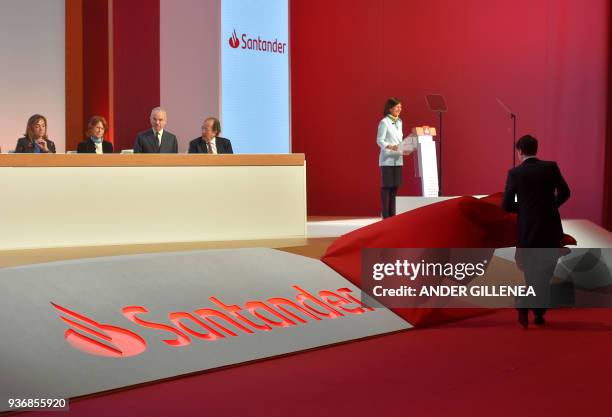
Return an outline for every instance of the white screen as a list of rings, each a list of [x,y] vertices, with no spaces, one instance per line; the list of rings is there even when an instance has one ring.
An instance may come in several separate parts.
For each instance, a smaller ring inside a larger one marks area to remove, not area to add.
[[[230,138],[235,153],[286,153],[290,151],[289,102],[289,55],[288,0],[221,0],[221,99],[222,137]],[[229,45],[235,30],[237,43],[235,48]]]

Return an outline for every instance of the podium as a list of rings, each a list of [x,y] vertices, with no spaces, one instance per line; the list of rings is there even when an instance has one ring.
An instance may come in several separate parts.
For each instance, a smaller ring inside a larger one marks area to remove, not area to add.
[[[438,169],[437,164],[436,145],[433,139],[436,134],[436,128],[427,126],[417,126],[412,129],[412,133],[409,135],[410,141],[416,145],[417,154],[415,164],[415,176],[421,178],[421,193],[423,197],[439,197]]]

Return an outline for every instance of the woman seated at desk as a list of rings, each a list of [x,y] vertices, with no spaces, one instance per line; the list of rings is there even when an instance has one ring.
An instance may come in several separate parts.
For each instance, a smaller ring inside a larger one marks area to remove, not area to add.
[[[47,132],[47,119],[43,116],[39,114],[33,114],[28,120],[24,137],[18,139],[15,150],[15,153],[56,153],[54,142],[48,139]]]
[[[104,117],[100,116],[94,116],[89,120],[87,133],[89,137],[78,144],[77,153],[94,153],[98,154],[113,153],[113,144],[103,139],[108,127],[107,123]]]

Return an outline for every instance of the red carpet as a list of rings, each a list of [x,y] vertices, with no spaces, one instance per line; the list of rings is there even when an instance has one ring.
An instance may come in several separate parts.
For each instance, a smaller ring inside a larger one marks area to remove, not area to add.
[[[443,325],[399,333],[246,365],[73,402],[69,416],[266,416],[468,416],[472,417],[533,416],[611,416],[612,412],[610,401],[612,366],[612,309],[551,311],[547,327],[522,330],[516,323],[514,309]],[[27,416],[58,415],[58,413],[31,413]]]

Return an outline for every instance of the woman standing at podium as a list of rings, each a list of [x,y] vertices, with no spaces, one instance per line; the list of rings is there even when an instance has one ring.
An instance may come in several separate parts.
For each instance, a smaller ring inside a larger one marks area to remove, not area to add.
[[[402,182],[403,152],[399,149],[403,138],[402,121],[399,116],[402,109],[401,102],[397,98],[391,97],[386,102],[384,108],[384,117],[380,122],[378,126],[377,137],[377,143],[380,149],[379,165],[381,169],[382,188],[381,189],[382,211],[382,217],[387,218],[395,215],[396,211],[395,200],[397,194],[397,190]]]

